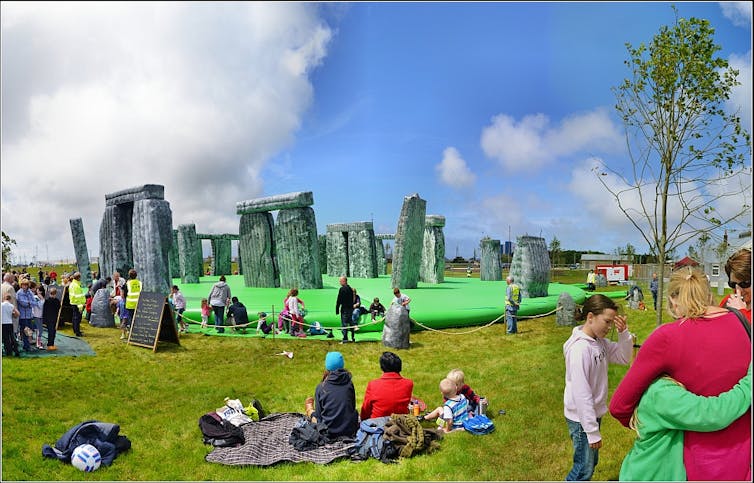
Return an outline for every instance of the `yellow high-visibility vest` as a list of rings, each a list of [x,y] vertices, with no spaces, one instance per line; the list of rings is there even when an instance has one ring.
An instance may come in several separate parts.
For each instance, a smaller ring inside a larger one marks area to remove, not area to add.
[[[139,297],[141,290],[141,282],[136,279],[129,279],[126,284],[127,288],[126,305],[127,309],[131,310],[136,308]]]
[[[69,300],[72,305],[82,305],[86,303],[86,298],[83,290],[78,280],[73,279],[69,286]]]

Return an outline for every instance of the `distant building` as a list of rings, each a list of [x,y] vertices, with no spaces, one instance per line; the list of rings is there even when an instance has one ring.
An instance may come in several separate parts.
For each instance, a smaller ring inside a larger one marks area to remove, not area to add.
[[[511,241],[505,241],[501,246],[501,251],[503,255],[512,255],[515,247],[513,242]]]
[[[580,268],[586,270],[595,270],[597,265],[613,265],[630,264],[628,258],[622,255],[608,254],[582,254],[580,264]]]

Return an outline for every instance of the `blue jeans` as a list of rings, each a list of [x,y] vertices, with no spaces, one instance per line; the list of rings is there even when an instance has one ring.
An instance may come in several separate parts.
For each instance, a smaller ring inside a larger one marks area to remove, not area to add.
[[[33,319],[23,319],[19,318],[19,329],[20,335],[23,345],[23,350],[27,352],[31,350],[29,340],[25,333],[24,328],[28,327],[29,329],[33,330],[34,326]]]
[[[224,328],[222,328],[224,321],[224,312],[225,306],[212,306],[214,313],[215,319],[215,323],[218,333],[224,333]]]
[[[567,481],[589,481],[593,474],[598,461],[598,450],[590,448],[587,436],[579,422],[573,421],[566,418],[569,433],[573,443],[574,452],[573,457],[573,466],[565,479]],[[597,418],[598,426],[601,424],[601,418]]]
[[[507,334],[513,334],[517,333],[517,309],[513,309],[511,306],[506,306],[506,314]]]

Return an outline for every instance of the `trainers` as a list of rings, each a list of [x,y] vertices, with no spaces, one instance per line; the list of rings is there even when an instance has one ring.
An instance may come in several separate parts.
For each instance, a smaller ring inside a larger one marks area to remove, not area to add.
[[[53,345],[49,345],[51,346],[48,346],[46,350],[49,351],[56,351],[57,349],[57,347]]]
[[[125,335],[123,334],[121,334],[120,339],[121,340],[125,339]]]

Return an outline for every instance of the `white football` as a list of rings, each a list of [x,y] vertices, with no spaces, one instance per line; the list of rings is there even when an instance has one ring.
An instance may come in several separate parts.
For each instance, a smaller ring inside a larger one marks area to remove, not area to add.
[[[71,464],[78,469],[85,472],[91,472],[97,470],[101,464],[101,455],[97,448],[90,444],[82,444],[75,448],[71,456]]]

